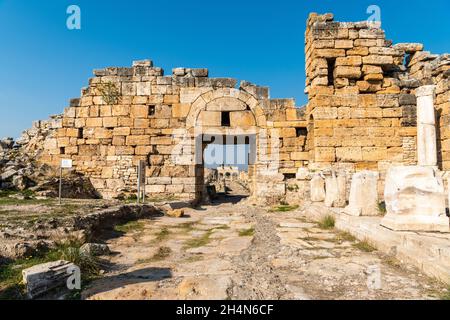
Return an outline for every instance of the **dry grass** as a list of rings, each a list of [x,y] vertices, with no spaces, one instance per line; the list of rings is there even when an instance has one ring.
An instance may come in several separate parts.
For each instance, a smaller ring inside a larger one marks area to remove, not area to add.
[[[318,226],[323,229],[333,229],[335,225],[335,219],[333,216],[329,215],[327,215],[318,222]]]
[[[356,248],[364,252],[372,252],[376,250],[376,248],[371,245],[367,239],[363,239],[365,240],[358,242],[352,245]]]

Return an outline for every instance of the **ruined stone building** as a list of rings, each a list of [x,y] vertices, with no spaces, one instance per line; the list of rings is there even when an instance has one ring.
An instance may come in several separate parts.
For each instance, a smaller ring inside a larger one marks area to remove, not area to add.
[[[136,192],[137,162],[143,159],[147,164],[146,191],[152,195],[170,194],[183,199],[199,200],[204,192],[203,163],[203,152],[208,143],[245,143],[250,145],[249,166],[249,185],[253,196],[285,195],[286,181],[295,177],[301,167],[312,172],[332,168],[350,173],[367,169],[379,171],[381,185],[388,166],[402,164],[415,164],[423,153],[417,150],[417,139],[433,139],[437,142],[436,163],[443,171],[450,169],[449,91],[450,55],[435,55],[425,51],[422,44],[414,43],[392,44],[378,25],[368,22],[346,23],[335,22],[331,14],[320,15],[312,14],[308,17],[305,38],[307,107],[299,108],[293,99],[270,99],[269,89],[243,81],[238,87],[236,80],[228,78],[209,78],[207,69],[174,68],[169,76],[148,60],[134,62],[131,68],[113,67],[95,71],[88,87],[83,89],[80,98],[73,99],[60,119],[55,119],[52,132],[46,139],[38,160],[58,167],[61,158],[72,158],[75,170],[89,177],[96,189],[106,198],[112,198],[124,193]],[[418,132],[417,113],[417,97],[434,98],[436,122],[425,123]],[[426,128],[436,125],[436,137],[430,137]],[[417,89],[425,85],[434,86]]]

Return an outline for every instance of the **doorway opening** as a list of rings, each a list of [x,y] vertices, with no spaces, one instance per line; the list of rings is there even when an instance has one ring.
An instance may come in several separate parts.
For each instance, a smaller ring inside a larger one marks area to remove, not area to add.
[[[256,135],[212,135],[204,134],[196,139],[201,139],[201,144],[202,148],[195,148],[202,153],[197,155],[197,160],[196,177],[197,185],[201,184],[202,196],[203,201],[213,203],[222,203],[227,202],[236,203],[247,197],[251,194],[252,190],[254,167],[256,159]],[[197,141],[197,146],[199,146],[200,141]]]

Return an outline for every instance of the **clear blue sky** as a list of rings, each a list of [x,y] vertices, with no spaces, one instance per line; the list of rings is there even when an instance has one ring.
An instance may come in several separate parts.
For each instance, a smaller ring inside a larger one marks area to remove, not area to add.
[[[336,20],[345,21],[367,20],[366,8],[373,3],[381,7],[383,28],[387,30],[387,37],[397,42],[424,42],[426,49],[438,53],[450,52],[449,39],[450,30],[448,14],[450,7],[448,0],[409,1],[395,0],[350,0],[346,1],[326,0],[259,1],[255,0],[200,1],[172,0],[129,0],[125,1],[63,0],[0,0],[0,64],[0,137],[11,136],[16,137],[36,119],[46,119],[49,115],[61,113],[70,98],[79,97],[81,87],[86,86],[93,69],[109,66],[130,66],[133,60],[149,58],[170,73],[173,66],[209,67],[211,76],[233,77],[271,87],[271,97],[295,97],[299,106],[307,102],[303,94],[304,84],[304,38],[305,20],[310,12],[334,12]],[[70,32],[66,27],[66,8],[72,4],[80,5],[82,12],[82,30]]]

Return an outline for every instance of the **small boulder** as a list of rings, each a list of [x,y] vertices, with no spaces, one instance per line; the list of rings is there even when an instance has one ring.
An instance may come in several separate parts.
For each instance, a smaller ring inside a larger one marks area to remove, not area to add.
[[[110,254],[110,250],[108,246],[105,244],[91,243],[87,243],[82,246],[81,245],[80,251],[82,254],[86,254],[94,256],[101,256]]]
[[[185,217],[184,216],[184,210],[182,209],[175,209],[173,210],[167,211],[166,215],[170,217],[177,218]]]

